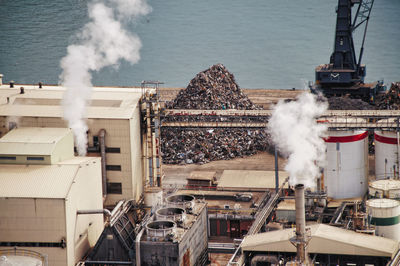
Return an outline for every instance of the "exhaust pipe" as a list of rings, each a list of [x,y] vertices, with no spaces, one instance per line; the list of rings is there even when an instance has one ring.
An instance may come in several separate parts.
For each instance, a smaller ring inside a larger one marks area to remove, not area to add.
[[[105,138],[106,133],[105,129],[101,129],[99,133],[100,150],[101,154],[101,163],[102,181],[103,195],[103,199],[105,199],[107,195],[107,180],[106,163]]]
[[[306,245],[307,243],[305,225],[306,225],[305,218],[305,205],[304,188],[304,184],[297,184],[295,187],[295,197],[296,219],[296,236],[290,241],[296,246],[297,252],[296,260],[307,265],[308,259],[306,252]]]

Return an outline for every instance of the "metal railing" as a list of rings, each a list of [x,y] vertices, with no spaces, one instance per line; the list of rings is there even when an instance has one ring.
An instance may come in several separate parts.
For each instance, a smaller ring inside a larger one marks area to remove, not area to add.
[[[249,230],[247,235],[250,235],[257,234],[260,230],[265,221],[271,213],[275,206],[281,194],[286,183],[288,182],[289,178],[286,178],[286,179],[281,186],[278,192],[273,195],[266,204],[257,215],[256,219],[255,220]],[[243,255],[241,249],[242,243],[241,243],[233,255],[228,263],[228,265],[243,265],[244,261]]]

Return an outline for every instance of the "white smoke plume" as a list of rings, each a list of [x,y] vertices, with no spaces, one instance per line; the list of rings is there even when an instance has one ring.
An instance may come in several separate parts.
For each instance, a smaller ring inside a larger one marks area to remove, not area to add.
[[[142,45],[138,36],[129,32],[124,28],[124,24],[128,21],[135,20],[138,16],[145,15],[151,12],[151,8],[146,2],[146,0],[110,0],[98,1],[94,0],[88,4],[88,13],[90,20],[77,35],[78,42],[67,47],[67,54],[60,62],[63,71],[60,77],[61,84],[67,89],[63,99],[64,117],[68,122],[69,126],[73,131],[75,136],[75,140],[79,155],[85,155],[87,147],[87,138],[86,133],[88,128],[85,121],[86,113],[86,106],[90,100],[92,87],[92,72],[97,71],[107,66],[118,66],[119,60],[123,59],[133,64],[137,63],[140,59],[140,55],[139,51]]]
[[[316,123],[316,119],[327,110],[327,102],[316,102],[316,96],[310,93],[306,92],[298,96],[297,100],[289,102],[279,101],[274,108],[272,116],[270,117],[267,130],[271,135],[273,141],[277,146],[279,151],[289,158],[285,168],[290,177],[289,184],[293,186],[297,184],[303,184],[309,188],[315,187],[315,179],[320,175],[319,168],[324,166],[326,145],[322,138],[325,134],[328,126]]]

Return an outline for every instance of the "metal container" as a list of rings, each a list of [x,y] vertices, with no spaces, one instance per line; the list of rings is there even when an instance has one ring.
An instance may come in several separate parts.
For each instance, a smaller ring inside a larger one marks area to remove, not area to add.
[[[382,180],[379,180],[371,182],[370,181],[369,188],[369,196],[373,198],[383,198],[396,199],[400,199],[400,180],[386,179]]]
[[[148,223],[146,226],[146,230],[147,236],[151,239],[158,240],[161,238],[165,238],[173,234],[176,227],[176,223],[172,221],[155,221]]]
[[[184,194],[180,195],[172,195],[166,198],[167,205],[171,207],[174,207],[186,209],[188,208],[190,209],[194,207],[195,201],[195,197],[191,195],[187,195]]]
[[[162,208],[157,210],[156,212],[156,216],[157,220],[168,220],[176,222],[183,222],[186,216],[186,213],[184,209],[180,208],[172,207],[168,207],[170,208]]]
[[[327,164],[324,170],[324,185],[328,197],[335,199],[353,198],[358,197],[363,197],[367,191],[368,185],[368,132],[364,130],[349,130],[347,131],[329,131],[328,136],[325,140],[327,147]]]
[[[396,200],[390,199],[371,199],[366,202],[368,214],[371,216],[371,224],[376,225],[376,234],[380,236],[392,239],[400,242],[400,202]]]
[[[392,131],[375,131],[374,135],[375,149],[375,174],[377,180],[383,179],[394,178],[398,178],[399,174],[399,148],[397,136],[397,133]]]

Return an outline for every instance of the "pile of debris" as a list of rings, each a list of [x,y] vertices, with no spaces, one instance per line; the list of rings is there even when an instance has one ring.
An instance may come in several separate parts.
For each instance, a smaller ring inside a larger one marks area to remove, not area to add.
[[[355,99],[347,97],[329,97],[328,100],[329,106],[329,110],[374,110],[376,107],[360,99]]]
[[[208,69],[197,74],[190,82],[186,89],[180,90],[176,98],[172,101],[166,103],[166,109],[192,109],[215,110],[226,109],[253,110],[262,109],[262,107],[253,104],[241,90],[237,84],[233,75],[221,64],[217,64],[212,66]]]
[[[382,110],[387,110],[385,109],[392,110],[399,110],[400,108],[400,82],[393,82],[391,85],[390,89],[384,94],[378,95],[376,98],[376,105],[377,109]]]
[[[195,163],[202,164],[216,160],[228,160],[237,157],[249,156],[254,154],[258,151],[264,151],[270,148],[270,137],[264,129],[250,129],[234,128],[230,129],[224,128],[197,128],[193,129],[185,128],[166,128],[162,127],[161,133],[163,141],[161,147],[163,154],[163,163],[168,164],[190,164]]]
[[[162,127],[161,134],[162,141],[161,148],[163,156],[163,163],[170,164],[187,164],[196,163],[201,164],[216,160],[227,160],[232,158],[252,155],[259,151],[270,150],[272,146],[270,138],[265,129],[255,128],[248,129],[238,128],[190,128]],[[190,82],[186,89],[181,90],[173,101],[166,103],[165,109],[187,109],[210,110],[236,109],[247,110],[258,110],[263,108],[252,103],[235,82],[234,76],[221,64],[217,64],[212,66],[208,69],[199,73]],[[225,122],[242,121],[243,117],[211,116],[168,116],[164,117],[162,122],[182,121],[181,122],[203,121],[207,122],[218,121]],[[252,117],[251,121],[265,121],[268,117]]]

